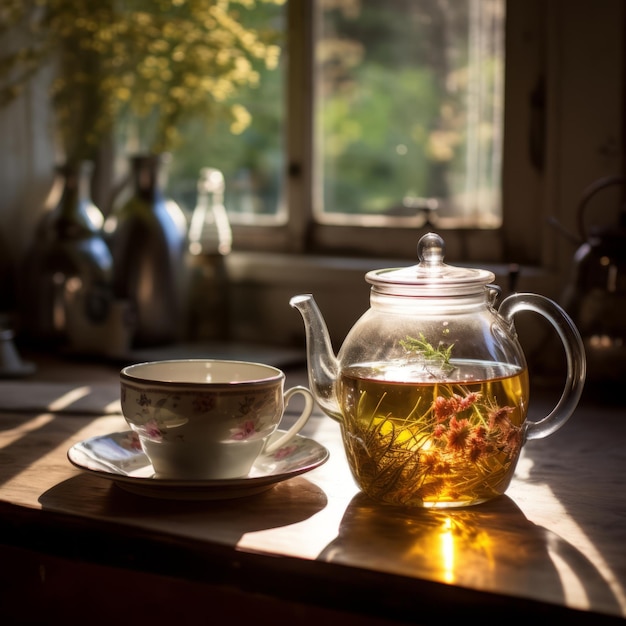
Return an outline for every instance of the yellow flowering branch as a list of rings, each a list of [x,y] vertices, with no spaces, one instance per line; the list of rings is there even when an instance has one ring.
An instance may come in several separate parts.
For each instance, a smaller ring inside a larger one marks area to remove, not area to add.
[[[140,128],[142,148],[156,152],[170,149],[177,139],[177,131],[181,120],[192,116],[209,122],[223,115],[230,117],[232,132],[242,132],[250,121],[249,113],[234,98],[241,87],[256,85],[259,79],[258,62],[271,69],[277,67],[280,51],[274,30],[252,28],[244,25],[243,13],[262,3],[282,4],[285,0],[97,0],[4,0],[0,13],[0,33],[22,30],[27,33],[26,45],[6,50],[0,58],[0,104],[10,101],[38,69],[53,58],[59,70],[51,88],[58,124],[59,135],[69,160],[88,158],[121,116],[132,126]]]

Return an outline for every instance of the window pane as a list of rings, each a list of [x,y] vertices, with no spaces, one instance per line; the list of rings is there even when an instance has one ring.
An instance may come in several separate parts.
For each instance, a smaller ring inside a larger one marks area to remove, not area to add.
[[[229,123],[221,120],[207,128],[199,119],[184,125],[181,131],[183,138],[181,145],[173,152],[168,177],[168,193],[187,210],[192,210],[196,201],[198,176],[203,167],[212,167],[221,170],[225,180],[224,203],[232,222],[276,223],[285,219],[282,195],[284,164],[284,92],[285,4],[257,2],[251,10],[241,9],[239,14],[244,27],[260,30],[271,29],[277,38],[276,43],[281,49],[281,62],[277,69],[267,69],[261,61],[256,67],[259,74],[258,85],[241,89],[233,101],[244,106],[252,118],[249,125],[241,134],[233,133]]]
[[[315,53],[316,69],[315,156],[317,165],[316,218],[322,222],[390,224],[406,219],[423,222],[425,210],[434,210],[433,220],[439,225],[494,228],[501,224],[500,179],[503,116],[504,26],[504,0],[335,0],[318,3],[318,36]]]

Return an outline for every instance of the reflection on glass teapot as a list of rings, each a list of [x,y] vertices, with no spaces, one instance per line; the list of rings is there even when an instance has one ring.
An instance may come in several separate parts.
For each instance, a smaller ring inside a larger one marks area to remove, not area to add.
[[[495,274],[485,270],[454,267],[443,263],[444,242],[439,235],[428,233],[418,242],[419,263],[413,267],[370,271],[365,278],[371,284],[370,307],[349,332],[337,356],[333,353],[328,329],[311,294],[292,297],[290,304],[300,312],[305,322],[310,386],[323,412],[340,422],[346,455],[357,485],[369,496],[383,503],[444,508],[482,503],[506,491],[525,440],[549,436],[566,422],[579,402],[587,368],[582,340],[573,322],[558,304],[538,294],[516,293],[507,297],[496,311],[497,288],[491,285]],[[527,364],[515,332],[513,317],[522,310],[539,313],[553,325],[562,341],[567,359],[567,377],[561,398],[551,413],[539,422],[527,422],[529,387]]]

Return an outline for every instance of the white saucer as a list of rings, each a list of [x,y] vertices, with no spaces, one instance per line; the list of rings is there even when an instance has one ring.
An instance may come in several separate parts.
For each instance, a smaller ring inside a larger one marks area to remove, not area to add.
[[[68,451],[67,455],[70,462],[77,467],[112,481],[129,492],[150,497],[185,500],[216,500],[237,498],[259,493],[268,489],[277,483],[310,471],[326,462],[330,453],[325,447],[311,439],[298,435],[288,444],[271,455],[260,455],[249,474],[244,478],[215,480],[188,480],[166,479],[156,477],[150,462],[140,447],[137,437],[131,430],[91,438],[73,445]],[[285,432],[278,430],[272,437],[280,437]]]

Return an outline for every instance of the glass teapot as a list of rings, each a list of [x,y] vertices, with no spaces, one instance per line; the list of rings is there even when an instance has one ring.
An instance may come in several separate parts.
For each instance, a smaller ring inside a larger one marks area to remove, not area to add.
[[[555,302],[538,294],[512,293],[495,309],[498,288],[490,284],[496,277],[488,270],[454,267],[444,263],[444,242],[438,234],[428,233],[418,243],[419,264],[408,268],[375,270],[365,274],[371,286],[370,307],[355,324],[335,357],[324,320],[311,294],[294,296],[289,303],[301,313],[305,324],[310,387],[324,413],[339,421],[348,463],[359,488],[373,499],[389,504],[444,508],[478,504],[504,493],[510,482],[523,445],[527,439],[543,438],[555,432],[568,420],[578,403],[584,385],[586,366],[583,342],[572,320]],[[545,317],[557,331],[566,352],[567,378],[561,398],[550,414],[536,422],[527,421],[529,384],[527,364],[514,328],[513,317],[520,311],[533,311]]]

